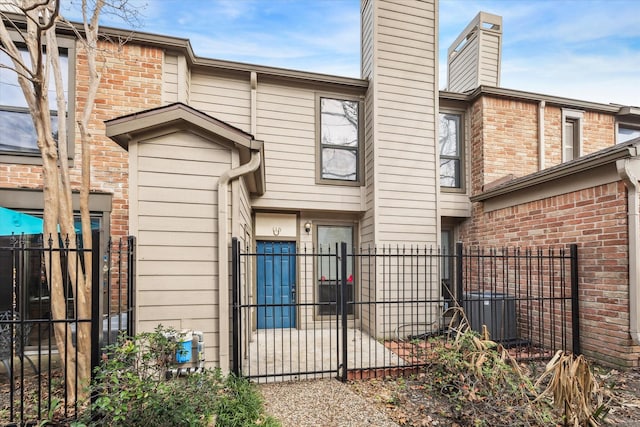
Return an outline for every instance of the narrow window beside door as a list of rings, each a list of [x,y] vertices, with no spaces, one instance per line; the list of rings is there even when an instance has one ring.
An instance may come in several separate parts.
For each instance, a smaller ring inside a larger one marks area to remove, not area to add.
[[[338,311],[341,303],[340,294],[340,288],[342,273],[340,262],[338,258],[340,251],[340,243],[346,242],[349,254],[353,252],[353,239],[354,228],[350,226],[326,226],[318,225],[317,230],[317,238],[319,255],[316,270],[318,289],[318,300],[321,304],[318,309],[318,315],[335,315]],[[354,273],[353,257],[347,257],[346,286],[347,301],[354,301],[354,285],[356,281]],[[354,314],[353,305],[348,305],[346,314]]]

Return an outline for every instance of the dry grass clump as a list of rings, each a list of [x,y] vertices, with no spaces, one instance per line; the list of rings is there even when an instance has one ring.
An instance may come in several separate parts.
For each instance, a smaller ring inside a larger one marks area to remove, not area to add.
[[[553,396],[553,404],[563,415],[564,425],[581,426],[590,426],[597,427],[607,413],[606,406],[603,401],[604,399],[597,382],[593,375],[585,358],[581,355],[577,357],[559,350],[548,363],[544,372],[534,385],[538,386],[548,380],[547,387],[538,395],[537,401],[549,396]]]
[[[534,383],[531,373],[514,359],[505,348],[490,339],[487,328],[483,326],[483,333],[479,335],[471,330],[469,322],[461,308],[456,306],[449,328],[449,333],[442,345],[433,347],[438,357],[431,367],[440,375],[436,377],[443,392],[456,403],[454,407],[459,413],[460,420],[477,424],[479,420],[494,424],[486,418],[489,412],[499,415],[495,421],[507,419],[523,425],[552,425],[559,421],[566,426],[598,426],[606,414],[607,405],[603,403],[603,396],[585,358],[560,351],[555,354],[540,377]]]

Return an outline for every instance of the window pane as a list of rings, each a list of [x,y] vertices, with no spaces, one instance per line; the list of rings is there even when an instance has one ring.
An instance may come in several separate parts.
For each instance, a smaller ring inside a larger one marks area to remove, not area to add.
[[[354,181],[357,179],[357,155],[355,150],[330,148],[329,148],[322,148],[322,178],[331,179]]]
[[[38,153],[35,130],[24,95],[19,85],[16,73],[11,69],[0,67],[0,151],[12,153],[33,155]],[[55,85],[53,81],[53,72],[51,72],[48,95],[49,108],[52,112],[52,126],[55,138],[57,139],[58,127],[58,121],[55,115],[57,110]],[[68,99],[68,66],[69,66],[67,50],[60,50],[60,67],[63,78],[64,96],[66,102]],[[13,64],[5,53],[0,52],[0,64],[12,68]],[[29,62],[29,56],[25,48],[18,47],[25,62]]]
[[[358,180],[358,147],[359,143],[358,120],[358,113],[359,103],[355,101],[320,98],[320,131],[321,157],[321,178],[336,180],[354,181]]]
[[[443,114],[439,114],[439,135],[440,165],[440,184],[442,187],[455,188],[460,188],[462,180],[461,177],[461,143],[462,145],[461,125],[462,119],[460,114]]]
[[[336,244],[338,244],[337,250],[340,251],[339,244],[343,242],[347,243],[348,252],[351,253],[353,245],[353,227],[349,226],[318,226],[317,230],[318,234],[318,249],[321,254],[336,254]],[[321,255],[318,265],[317,275],[319,280],[337,280],[340,276],[340,270],[339,263],[336,267],[336,257],[322,257]],[[347,264],[347,277],[351,276],[353,281],[353,259],[348,257]]]
[[[339,145],[353,147],[357,147],[358,143],[358,103],[354,101],[341,100],[321,98],[321,140],[323,145]]]
[[[565,123],[565,130],[564,153],[564,160],[566,161],[573,160],[575,155],[574,151],[575,137],[575,122],[572,120],[567,120]]]
[[[22,112],[4,111],[0,110],[0,151],[6,151],[35,154],[39,152],[37,145],[32,118],[28,112]],[[57,140],[58,121],[56,116],[52,116],[52,124],[54,136]]]
[[[0,67],[0,105],[16,107],[27,108],[28,106],[22,91],[19,85],[16,72],[11,69]],[[12,68],[13,64],[6,53],[0,51],[0,64]],[[29,61],[26,49],[20,49],[20,53],[25,61]]]
[[[460,161],[456,159],[440,159],[440,185],[443,187],[460,188]]]
[[[316,277],[318,278],[317,301],[323,305],[317,307],[317,315],[334,315],[341,312],[341,282],[341,266],[335,252],[340,250],[340,243],[344,241],[347,245],[347,250],[350,255],[353,249],[353,226],[318,226],[318,251],[321,255],[318,259]],[[354,288],[355,282],[353,257],[347,257],[346,286],[346,301],[354,301]],[[355,305],[348,305],[346,314],[353,314]]]
[[[440,114],[440,133],[439,137],[440,153],[441,155],[452,156],[460,156],[459,132],[460,116],[448,114]]]
[[[619,125],[618,132],[618,141],[616,142],[620,143],[624,142],[640,137],[640,128],[631,128],[620,126]]]

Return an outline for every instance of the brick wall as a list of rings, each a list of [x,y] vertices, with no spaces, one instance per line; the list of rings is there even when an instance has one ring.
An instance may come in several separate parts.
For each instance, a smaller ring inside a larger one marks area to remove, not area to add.
[[[537,171],[537,157],[538,147],[537,104],[490,97],[484,97],[483,104],[482,131],[484,143],[484,185],[510,174],[517,176],[526,175]]]
[[[473,104],[471,111],[471,140],[472,194],[477,194],[484,185],[511,174],[518,178],[538,171],[539,165],[538,130],[538,102],[506,99],[484,95]],[[609,114],[585,111],[583,117],[583,154],[589,154],[615,144],[615,116]],[[544,109],[545,167],[551,167],[562,162],[562,108],[548,104]]]
[[[482,191],[482,187],[484,183],[484,157],[483,148],[484,144],[483,133],[483,111],[484,97],[474,103],[470,110],[470,142],[466,145],[471,148],[468,154],[470,159],[472,172],[470,177],[471,183],[471,194],[476,194]]]
[[[124,236],[128,234],[128,153],[104,135],[106,130],[103,121],[126,114],[157,106],[161,104],[162,70],[163,52],[158,49],[147,48],[131,44],[115,47],[106,43],[101,43],[99,65],[101,69],[102,77],[91,120],[91,126],[94,137],[91,146],[91,191],[112,194],[111,236]],[[42,188],[42,170],[41,166],[0,164],[0,186],[8,188]],[[78,120],[85,102],[88,79],[85,53],[79,46],[76,62],[76,116]],[[75,147],[75,158],[71,173],[73,189],[79,189],[81,166],[81,152],[78,138]]]
[[[589,154],[610,146],[614,145],[616,141],[615,128],[615,117],[611,114],[607,114],[592,112],[585,112],[583,119],[583,154]]]
[[[562,163],[562,152],[561,148],[562,140],[562,112],[561,108],[547,105],[545,108],[544,133],[545,137],[545,166],[548,167]]]
[[[483,212],[483,203],[474,203],[474,217],[460,226],[460,239],[468,245],[534,247],[565,246],[574,243],[578,244],[579,270],[579,295],[582,348],[584,353],[611,365],[625,367],[638,366],[640,355],[640,346],[633,346],[629,334],[628,254],[627,219],[627,198],[624,184],[617,182],[490,212]]]

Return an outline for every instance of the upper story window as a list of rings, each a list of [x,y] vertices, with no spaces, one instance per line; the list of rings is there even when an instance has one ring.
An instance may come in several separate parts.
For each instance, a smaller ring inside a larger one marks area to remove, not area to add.
[[[40,164],[39,150],[37,145],[35,128],[23,93],[19,85],[16,72],[12,70],[13,64],[7,54],[0,50],[0,162],[7,163],[30,164]],[[73,68],[73,60],[69,58],[73,48],[73,40],[61,39],[59,52],[61,73],[63,77],[64,95],[68,111],[63,112],[73,118],[73,101],[69,91],[73,86],[72,72]],[[58,128],[58,115],[55,88],[52,75],[49,86],[48,101],[51,114],[54,136],[57,140]],[[68,156],[73,157],[73,132],[68,130]],[[18,45],[21,55],[25,61],[29,62],[29,57],[26,47]],[[68,129],[73,129],[73,121],[69,121]]]
[[[581,156],[582,152],[582,128],[583,112],[574,110],[562,109],[562,121],[563,125],[562,132],[562,161],[565,162],[575,159]]]
[[[340,99],[324,97],[319,97],[319,182],[355,183],[359,184],[361,177],[361,164],[360,123],[360,102],[352,99]]]
[[[444,113],[439,113],[439,141],[440,163],[440,186],[446,188],[451,188],[458,189],[462,188],[463,179],[462,174],[462,148],[463,139],[462,114]]]
[[[631,125],[619,123],[617,127],[617,135],[616,142],[621,143],[640,137],[640,125]]]

